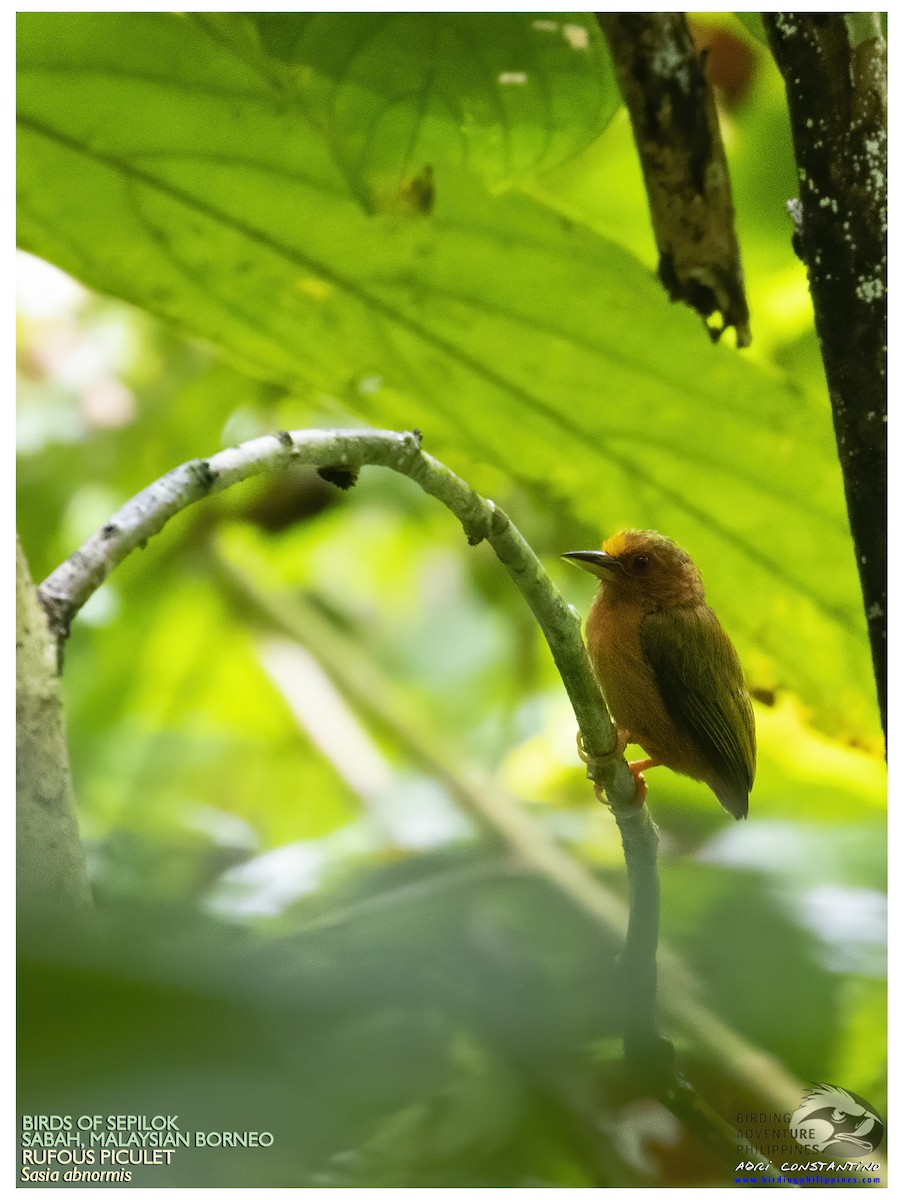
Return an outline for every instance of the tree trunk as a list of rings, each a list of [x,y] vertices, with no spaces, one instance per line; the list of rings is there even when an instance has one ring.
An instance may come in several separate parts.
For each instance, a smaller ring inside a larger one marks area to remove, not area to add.
[[[17,829],[16,852],[18,909],[20,918],[47,917],[57,919],[85,913],[91,905],[83,851],[78,832],[69,768],[63,702],[57,668],[57,641],[51,634],[45,614],[38,601],[24,554],[17,538],[16,704],[17,730]]]
[[[886,628],[887,388],[887,208],[886,49],[877,13],[765,13],[763,17],[775,58],[784,78],[800,182],[800,204],[793,214],[797,225],[795,246],[806,264],[833,415],[834,426],[865,609],[882,723],[886,733],[887,679]]]

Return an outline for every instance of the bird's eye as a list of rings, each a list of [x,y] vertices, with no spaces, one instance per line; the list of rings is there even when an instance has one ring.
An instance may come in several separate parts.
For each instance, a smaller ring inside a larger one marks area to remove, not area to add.
[[[642,573],[646,571],[650,562],[649,556],[642,554],[640,554],[635,556],[632,562],[632,566],[635,573]]]

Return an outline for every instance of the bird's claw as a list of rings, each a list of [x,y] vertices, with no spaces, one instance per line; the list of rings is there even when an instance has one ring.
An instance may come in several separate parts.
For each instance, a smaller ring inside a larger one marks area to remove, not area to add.
[[[589,757],[584,747],[583,736],[580,728],[578,728],[576,734],[577,752],[582,761],[587,764],[589,761]]]
[[[608,757],[615,757],[616,755],[623,754],[625,749],[631,740],[630,733],[618,726],[615,726],[616,736],[616,745],[614,749]],[[584,746],[583,736],[579,727],[576,734],[576,738],[578,754],[582,761],[589,765],[594,762],[597,761],[595,757],[588,754]]]
[[[615,725],[616,737],[616,743],[615,747],[608,756],[604,756],[600,759],[587,753],[584,744],[582,732],[578,728],[576,736],[578,755],[588,768],[588,776],[594,784],[595,795],[599,801],[608,807],[612,807],[603,786],[592,779],[592,768],[600,762],[606,761],[619,755],[624,755],[624,751],[630,740],[630,733]],[[644,785],[643,797],[646,798],[646,785]]]
[[[594,785],[595,796],[598,801],[608,807],[611,807],[610,802],[605,792],[603,785],[595,782]]]

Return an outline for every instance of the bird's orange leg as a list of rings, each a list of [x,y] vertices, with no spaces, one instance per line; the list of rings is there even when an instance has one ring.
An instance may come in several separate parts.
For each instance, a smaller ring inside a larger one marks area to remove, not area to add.
[[[648,758],[627,763],[635,781],[636,793],[635,808],[641,808],[646,801],[648,790],[643,771],[661,765],[658,761],[652,758]],[[625,748],[631,741],[631,734],[627,731],[616,725],[617,744],[614,754],[624,753]],[[577,734],[577,744],[579,756],[584,762],[590,766],[592,760],[585,750],[580,729]],[[610,804],[600,784],[594,783],[596,797],[605,804]]]
[[[647,785],[642,772],[662,764],[651,758],[628,763],[629,769],[634,777],[636,789],[636,807],[641,808],[647,799]]]

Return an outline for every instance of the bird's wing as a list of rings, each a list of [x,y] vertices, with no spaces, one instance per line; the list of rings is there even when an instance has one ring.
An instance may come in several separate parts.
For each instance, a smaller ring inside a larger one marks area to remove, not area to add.
[[[653,670],[664,705],[675,725],[685,731],[706,755],[723,782],[746,796],[754,783],[756,754],[754,718],[737,653],[712,610],[706,605],[670,609],[648,614],[640,626],[640,641],[645,656]]]

